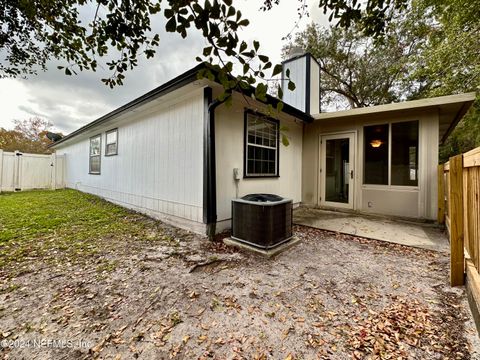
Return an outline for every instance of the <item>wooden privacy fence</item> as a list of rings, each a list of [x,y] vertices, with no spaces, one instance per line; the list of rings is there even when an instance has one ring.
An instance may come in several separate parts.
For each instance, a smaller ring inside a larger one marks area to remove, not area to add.
[[[451,254],[450,261],[450,278],[452,286],[464,285],[466,264],[469,271],[475,271],[475,277],[479,277],[480,261],[480,147],[469,152],[450,158],[448,162],[439,166],[438,171],[439,190],[438,202],[438,222],[446,224],[449,233]]]
[[[64,155],[59,155],[53,154],[49,155],[31,154],[17,152],[5,152],[0,149],[0,191],[15,191],[35,189],[55,189],[65,187],[64,174],[65,159]]]

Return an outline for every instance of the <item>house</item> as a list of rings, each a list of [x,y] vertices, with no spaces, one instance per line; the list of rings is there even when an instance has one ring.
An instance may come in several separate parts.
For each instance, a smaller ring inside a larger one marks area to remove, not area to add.
[[[65,172],[67,187],[98,195],[110,201],[195,232],[211,234],[229,228],[231,223],[231,199],[251,193],[274,193],[293,200],[294,205],[316,206],[427,220],[436,220],[437,204],[437,170],[439,142],[446,138],[474,101],[475,94],[464,94],[328,113],[320,113],[319,65],[309,53],[293,57],[284,63],[284,70],[288,69],[297,89],[293,91],[284,90],[284,106],[281,112],[270,110],[280,101],[269,95],[264,103],[244,93],[234,92],[231,106],[215,101],[224,90],[217,82],[197,78],[197,72],[209,65],[201,64],[161,86],[62,138],[53,145],[57,153],[65,155]],[[281,133],[289,138],[289,146],[281,145]]]

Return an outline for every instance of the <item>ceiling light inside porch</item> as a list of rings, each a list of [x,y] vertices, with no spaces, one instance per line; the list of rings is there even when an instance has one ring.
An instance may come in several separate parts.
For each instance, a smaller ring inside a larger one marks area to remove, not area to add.
[[[374,148],[377,148],[381,146],[384,143],[381,140],[377,139],[370,141],[370,145]]]

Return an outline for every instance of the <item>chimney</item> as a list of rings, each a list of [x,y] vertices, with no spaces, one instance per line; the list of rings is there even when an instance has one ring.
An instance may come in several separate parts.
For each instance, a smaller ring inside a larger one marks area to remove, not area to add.
[[[289,58],[282,63],[283,67],[282,79],[283,101],[288,104],[306,113],[311,114],[320,113],[320,65],[310,53],[306,53],[299,47],[291,47],[289,54]],[[286,74],[287,68],[290,72],[290,80],[294,82],[296,87],[294,91],[288,90],[288,80]]]

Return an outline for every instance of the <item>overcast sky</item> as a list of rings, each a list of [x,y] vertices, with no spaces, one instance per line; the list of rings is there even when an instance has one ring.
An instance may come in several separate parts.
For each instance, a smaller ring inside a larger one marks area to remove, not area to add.
[[[160,85],[196,65],[195,57],[200,54],[206,42],[199,33],[192,31],[185,40],[176,34],[161,34],[160,46],[154,59],[150,60],[142,60],[136,69],[127,73],[124,85],[111,89],[99,81],[108,73],[96,72],[85,72],[75,76],[65,76],[63,72],[56,69],[57,64],[50,64],[49,70],[27,79],[0,79],[0,107],[1,111],[0,126],[9,129],[13,127],[12,120],[39,116],[52,122],[56,130],[66,134]],[[283,0],[269,12],[264,13],[258,10],[262,1],[236,0],[233,4],[250,20],[250,24],[241,34],[241,38],[249,42],[260,40],[262,53],[266,54],[275,62],[281,62],[281,49],[285,42],[281,39],[292,30],[298,18],[297,13],[298,2],[293,0]],[[327,26],[328,22],[317,6],[318,0],[309,0],[310,16],[299,23],[300,31],[311,21]],[[162,29],[163,24],[156,24],[155,28]],[[159,16],[158,21],[164,20]]]

